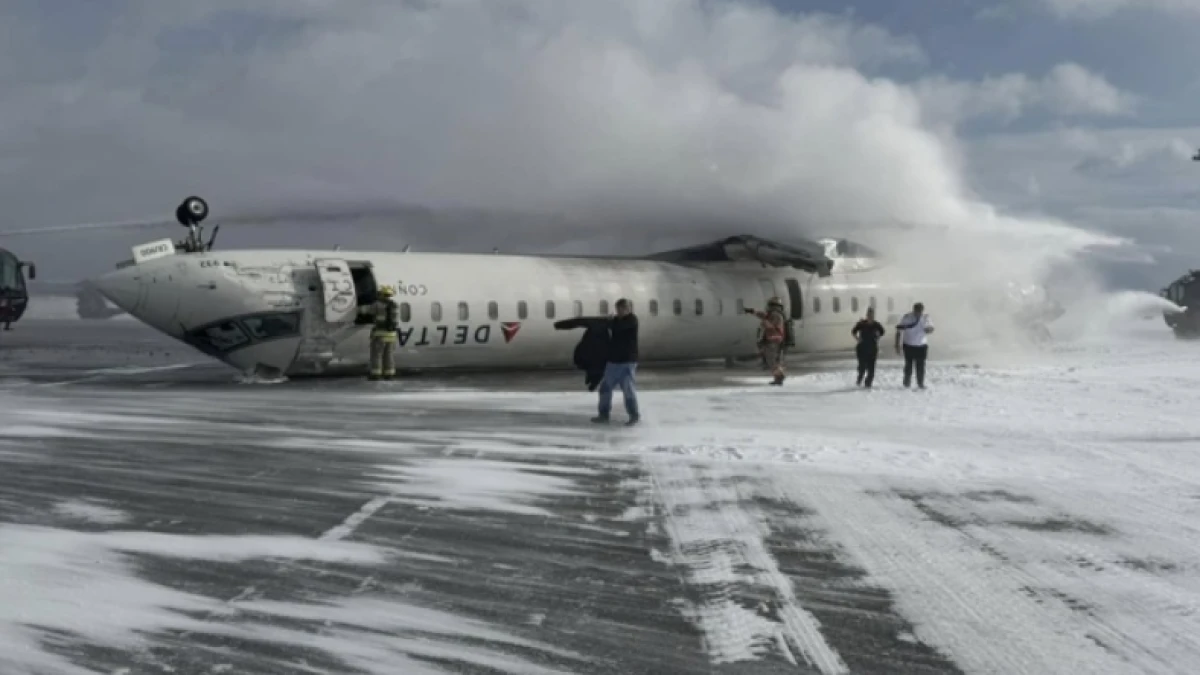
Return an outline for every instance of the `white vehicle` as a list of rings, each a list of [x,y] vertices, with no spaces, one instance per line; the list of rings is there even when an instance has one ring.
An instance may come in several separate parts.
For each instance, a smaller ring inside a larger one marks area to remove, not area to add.
[[[796,344],[791,353],[843,352],[854,347],[849,331],[868,306],[877,306],[877,318],[890,328],[919,299],[936,315],[967,296],[960,284],[910,284],[888,281],[887,267],[871,250],[844,240],[822,240],[799,248],[740,235],[701,246],[636,258],[358,251],[276,250],[214,251],[201,237],[207,204],[192,196],[177,209],[176,219],[190,230],[187,239],[176,245],[165,239],[133,247],[134,259],[92,282],[109,300],[139,320],[242,371],[266,375],[365,374],[369,355],[369,327],[353,323],[359,307],[373,303],[381,284],[395,288],[401,323],[396,359],[398,370],[570,368],[580,332],[555,329],[554,322],[572,317],[608,315],[618,298],[629,298],[640,321],[640,363],[755,359],[758,322],[744,313],[745,308],[762,309],[771,295],[782,298],[794,323]]]

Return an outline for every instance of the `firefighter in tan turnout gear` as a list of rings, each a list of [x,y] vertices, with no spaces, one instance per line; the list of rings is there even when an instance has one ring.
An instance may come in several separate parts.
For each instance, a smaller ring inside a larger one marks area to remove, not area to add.
[[[782,356],[787,330],[783,302],[777,297],[773,297],[768,300],[767,309],[764,313],[751,308],[746,308],[745,313],[755,315],[761,322],[762,335],[760,344],[765,364],[771,371],[774,377],[771,385],[781,385],[785,378]]]
[[[392,298],[394,291],[390,286],[382,286],[378,292],[378,298],[375,303],[361,307],[356,323],[364,325],[369,324],[373,325],[370,335],[370,363],[369,380],[390,380],[394,378],[395,370],[395,351],[398,341],[398,305]]]

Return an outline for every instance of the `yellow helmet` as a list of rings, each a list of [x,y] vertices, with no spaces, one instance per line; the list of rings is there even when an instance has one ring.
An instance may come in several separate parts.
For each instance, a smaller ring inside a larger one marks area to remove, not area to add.
[[[394,291],[391,286],[384,285],[379,288],[378,292],[381,297],[388,298],[394,296]]]
[[[774,296],[769,299],[767,303],[768,307],[773,306],[777,306],[782,307],[783,305],[782,300],[778,296]]]

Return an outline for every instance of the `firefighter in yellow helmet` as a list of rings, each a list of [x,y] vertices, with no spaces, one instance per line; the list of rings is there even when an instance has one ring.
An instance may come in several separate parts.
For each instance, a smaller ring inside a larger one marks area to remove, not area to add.
[[[374,381],[379,379],[390,380],[395,376],[395,351],[398,341],[398,305],[393,299],[394,290],[388,286],[381,286],[378,291],[376,303],[360,308],[359,324],[373,324],[370,336],[370,364],[369,379]]]
[[[758,311],[752,308],[746,308],[745,313],[754,315],[760,320],[762,333],[760,347],[765,363],[772,372],[774,378],[771,385],[781,385],[785,378],[782,357],[784,345],[787,333],[783,304],[779,297],[773,297],[768,300],[766,312]]]

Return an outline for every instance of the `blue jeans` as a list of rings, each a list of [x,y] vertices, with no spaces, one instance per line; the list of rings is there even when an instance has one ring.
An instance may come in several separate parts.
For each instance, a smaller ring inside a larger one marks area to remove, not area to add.
[[[630,419],[639,417],[638,403],[635,386],[636,361],[628,363],[610,363],[606,364],[603,378],[599,386],[599,413],[601,417],[608,417],[610,413],[614,388],[619,387],[622,391],[625,407]]]

